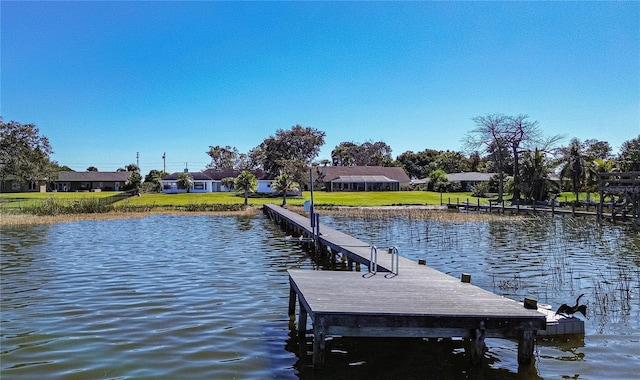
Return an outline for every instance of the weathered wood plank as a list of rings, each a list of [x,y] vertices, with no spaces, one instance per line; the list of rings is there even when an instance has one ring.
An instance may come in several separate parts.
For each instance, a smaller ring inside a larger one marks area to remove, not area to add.
[[[529,362],[533,354],[535,331],[547,328],[544,314],[523,307],[520,303],[484,290],[476,286],[407,259],[400,257],[396,267],[403,266],[401,274],[390,276],[382,274],[351,272],[289,270],[290,288],[289,313],[295,313],[295,303],[297,298],[299,306],[298,332],[303,350],[308,315],[313,323],[313,366],[318,367],[324,363],[325,338],[329,335],[405,337],[454,337],[474,338],[473,356],[475,360],[481,360],[485,337],[515,337],[519,339],[518,361],[524,364]],[[304,234],[315,238],[323,246],[347,256],[350,266],[353,262],[370,265],[371,246],[351,236],[326,227],[320,226],[321,236],[314,236],[308,219],[277,206],[267,205],[265,210]],[[389,271],[392,267],[392,257],[384,248],[378,251],[377,261],[379,269]]]

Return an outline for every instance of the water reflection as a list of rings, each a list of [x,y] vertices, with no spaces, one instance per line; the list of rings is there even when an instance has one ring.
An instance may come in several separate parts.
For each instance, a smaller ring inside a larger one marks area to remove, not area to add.
[[[517,342],[487,339],[488,351],[484,365],[472,368],[461,340],[385,339],[355,339],[336,337],[329,340],[326,368],[319,373],[310,367],[310,335],[301,347],[287,315],[289,291],[287,269],[323,269],[329,262],[315,262],[301,246],[287,243],[277,225],[261,217],[191,216],[153,216],[141,219],[79,222],[56,225],[2,229],[2,253],[0,265],[1,378],[262,378],[343,379],[424,378],[527,378],[574,376],[593,378],[628,377],[640,357],[639,293],[637,237],[618,226],[592,227],[579,220],[529,220],[521,226],[511,223],[466,223],[410,220],[398,217],[386,220],[323,217],[322,221],[381,247],[397,245],[401,255],[414,259],[425,258],[430,266],[458,277],[461,272],[472,273],[472,283],[516,299],[533,294],[542,302],[558,305],[573,299],[578,292],[587,293],[589,309],[586,337],[581,340],[557,341],[538,340],[534,366],[517,369]],[[616,369],[601,370],[616,360]]]

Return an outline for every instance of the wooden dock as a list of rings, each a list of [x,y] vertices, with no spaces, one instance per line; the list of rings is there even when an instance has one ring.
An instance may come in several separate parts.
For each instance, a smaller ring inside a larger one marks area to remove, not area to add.
[[[306,333],[307,318],[311,319],[313,327],[313,366],[318,367],[324,363],[325,341],[327,336],[449,338],[460,337],[472,340],[471,356],[474,361],[479,361],[483,358],[485,337],[514,338],[518,340],[518,362],[523,365],[529,364],[533,355],[536,331],[546,329],[546,316],[535,310],[526,309],[520,303],[484,290],[478,287],[410,260],[398,256],[395,249],[380,251],[362,241],[324,226],[311,228],[310,219],[274,205],[266,205],[263,211],[283,227],[313,240],[317,249],[324,249],[347,256],[349,261],[364,264],[369,268],[369,272],[337,271],[319,271],[289,270],[290,290],[289,315],[294,316],[298,304],[298,333],[302,339]]]

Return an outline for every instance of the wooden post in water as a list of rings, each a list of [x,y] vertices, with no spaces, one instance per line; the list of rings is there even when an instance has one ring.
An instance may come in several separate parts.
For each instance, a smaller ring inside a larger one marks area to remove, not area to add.
[[[314,334],[313,345],[313,358],[312,363],[314,368],[321,368],[324,363],[325,339],[325,327],[324,318],[320,317],[319,321],[315,321],[313,330]]]
[[[534,348],[534,342],[535,330],[522,330],[519,337],[518,344],[518,363],[522,365],[529,365],[533,356]]]
[[[307,356],[306,341],[306,330],[307,316],[307,312],[303,305],[301,299],[299,302],[298,329],[298,334],[299,354],[301,358]]]
[[[288,311],[289,319],[289,328],[292,329],[295,325],[295,311],[296,297],[296,293],[293,286],[291,284],[290,286],[290,293]]]
[[[485,327],[484,322],[480,322],[479,327],[471,331],[471,335],[473,340],[472,345],[472,363],[476,365],[481,364],[484,356],[485,342]]]

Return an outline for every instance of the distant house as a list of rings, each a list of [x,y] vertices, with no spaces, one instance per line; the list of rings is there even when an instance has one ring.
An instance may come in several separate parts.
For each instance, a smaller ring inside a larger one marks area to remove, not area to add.
[[[59,192],[72,191],[120,191],[124,186],[132,172],[123,171],[111,172],[89,171],[83,172],[63,171],[59,173],[58,178],[54,183],[54,189]]]
[[[465,172],[458,173],[450,173],[446,174],[447,178],[449,182],[460,182],[463,191],[471,191],[476,184],[484,182],[488,182],[496,173]]]
[[[11,192],[47,192],[47,181],[41,180],[33,182],[25,183],[21,182],[17,177],[11,175],[4,178],[0,181],[0,192],[4,193]]]
[[[324,190],[331,192],[338,191],[398,191],[407,187],[410,183],[410,179],[403,168],[397,167],[367,166],[322,166],[316,167],[314,178],[316,182],[322,183]]]
[[[222,180],[226,178],[235,178],[243,171],[235,169],[207,169],[200,172],[187,172],[193,177],[193,186],[190,191],[195,193],[218,192],[226,192],[234,190],[226,187],[222,184]],[[274,178],[262,170],[257,169],[248,171],[257,177],[258,183],[257,193],[274,193],[270,186]],[[163,187],[163,193],[173,194],[186,192],[186,189],[179,188],[177,183],[180,172],[176,172],[161,179]]]

